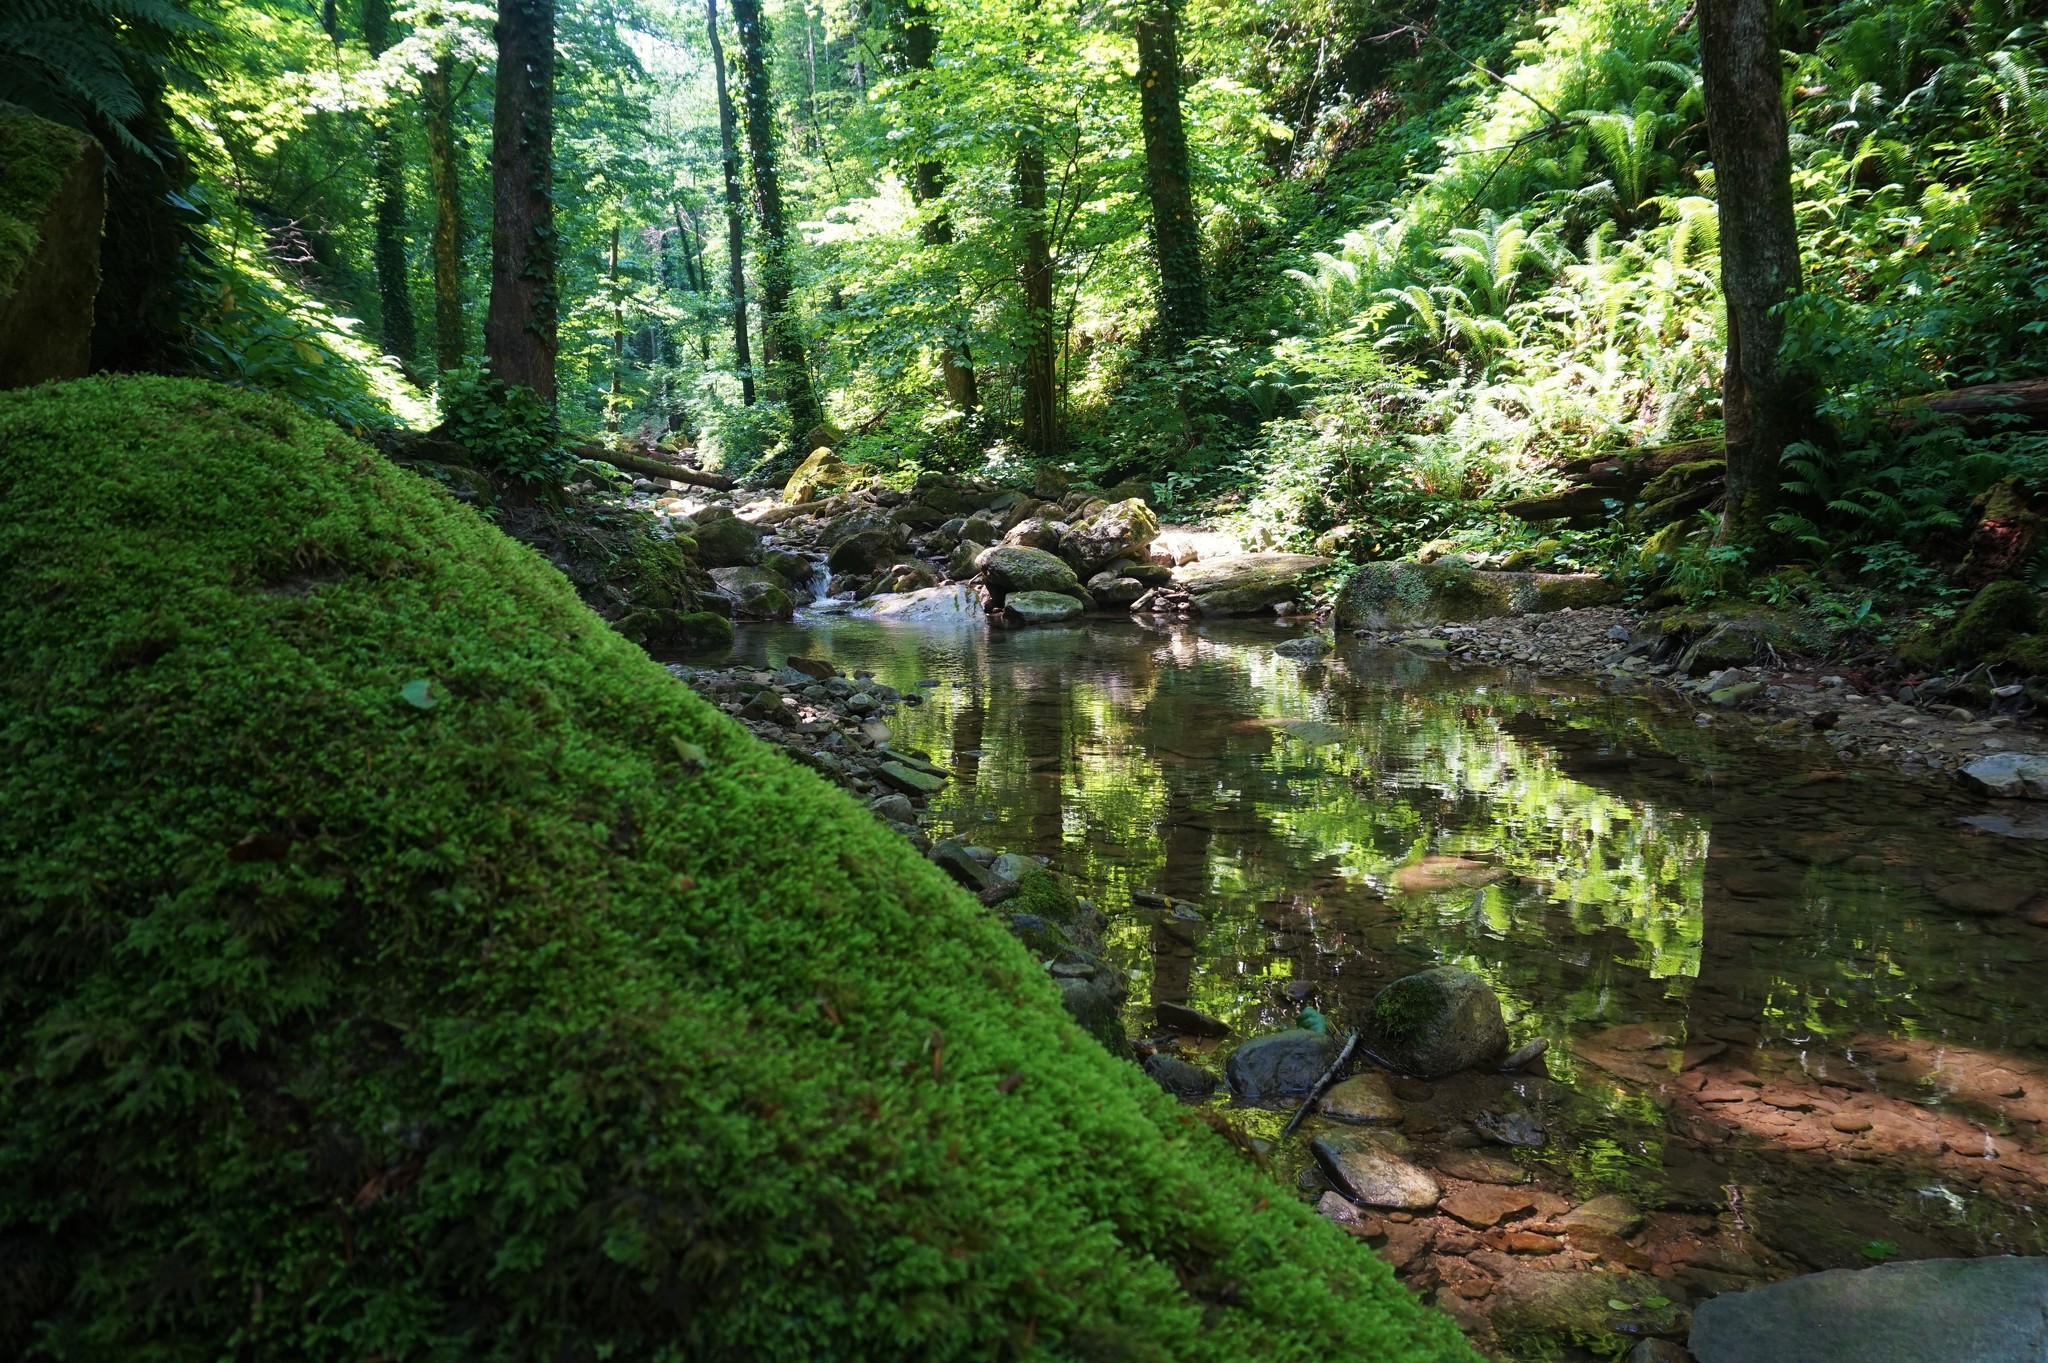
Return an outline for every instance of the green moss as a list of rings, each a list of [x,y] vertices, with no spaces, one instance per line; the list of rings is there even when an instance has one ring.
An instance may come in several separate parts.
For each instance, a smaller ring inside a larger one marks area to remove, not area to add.
[[[87,1359],[986,1359],[1448,1360],[1472,1357],[1452,1325],[1401,1290],[1369,1250],[1322,1222],[1064,1017],[1051,983],[995,921],[855,803],[711,709],[580,604],[560,574],[431,485],[273,399],[189,381],[96,379],[0,396],[0,1033],[0,1241],[7,1245],[0,1356]]]
[[[2015,637],[2033,632],[2040,620],[2040,602],[2026,585],[2012,581],[1996,581],[1981,589],[1942,639],[1941,661],[1950,666],[1972,663],[1991,657]]]
[[[2009,641],[1998,653],[1995,660],[2017,670],[2027,677],[2048,676],[2048,637],[2040,634],[2025,634]]]
[[[1390,1042],[1405,1043],[1420,1039],[1432,1020],[1441,1015],[1447,1003],[1442,987],[1425,973],[1393,981],[1375,996],[1371,1010],[1373,1028],[1378,1036]]]
[[[21,273],[40,246],[39,232],[49,201],[72,171],[89,142],[82,134],[35,116],[17,106],[0,102],[0,298],[12,293]]]

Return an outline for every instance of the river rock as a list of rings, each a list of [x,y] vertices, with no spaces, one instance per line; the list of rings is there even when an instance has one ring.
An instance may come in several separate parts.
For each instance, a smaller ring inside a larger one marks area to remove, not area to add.
[[[1161,1002],[1154,1005],[1154,1019],[1161,1026],[1182,1034],[1221,1038],[1229,1033],[1229,1024],[1184,1005],[1171,1002]]]
[[[1689,1345],[1700,1363],[2002,1363],[2035,1363],[2048,1357],[2048,1258],[1993,1257],[1974,1259],[1930,1259],[1859,1269],[1836,1269],[1715,1297],[1699,1307]]]
[[[712,569],[710,575],[721,591],[734,601],[734,615],[744,618],[778,621],[788,620],[793,612],[794,604],[788,581],[767,568],[736,566]]]
[[[1361,1205],[1415,1211],[1435,1207],[1441,1192],[1435,1179],[1426,1171],[1395,1154],[1368,1133],[1340,1131],[1318,1135],[1311,1143],[1312,1154],[1342,1192]]]
[[[1514,1188],[1496,1185],[1481,1185],[1457,1190],[1442,1200],[1442,1210],[1458,1220],[1478,1229],[1490,1229],[1506,1218],[1534,1209],[1534,1199],[1527,1193]]]
[[[1634,1202],[1617,1193],[1595,1197],[1557,1218],[1556,1224],[1570,1233],[1593,1234],[1622,1238],[1633,1233],[1643,1225],[1644,1215]]]
[[[890,529],[875,528],[860,531],[841,540],[832,547],[827,558],[828,567],[835,573],[868,574],[892,563],[903,547],[901,532]]]
[[[1011,592],[1004,601],[1004,610],[1026,624],[1046,624],[1059,623],[1081,615],[1086,608],[1078,598],[1054,592],[1043,591]]]
[[[1528,615],[1603,604],[1616,593],[1613,584],[1598,574],[1559,574],[1478,570],[1457,562],[1379,563],[1362,565],[1347,583],[1335,606],[1333,624],[1340,630],[1375,629],[1397,624],[1442,621],[1466,621],[1496,617]]]
[[[1087,979],[1058,976],[1054,978],[1068,1012],[1089,1033],[1113,1053],[1128,1056],[1129,1042],[1123,1031],[1121,1019],[1123,996],[1116,977],[1112,974],[1106,978]]]
[[[1957,783],[1976,793],[2002,798],[2048,799],[2048,756],[2015,752],[2001,752],[1976,759],[1954,772]]]
[[[1445,966],[1411,975],[1388,985],[1375,997],[1367,1024],[1375,1051],[1398,1068],[1425,1078],[1435,1078],[1496,1060],[1506,1052],[1508,1038],[1499,1002],[1484,979],[1462,968]]]
[[[1336,1083],[1321,1099],[1318,1110],[1324,1116],[1342,1122],[1371,1125],[1396,1125],[1403,1120],[1403,1110],[1390,1090],[1386,1076],[1375,1070],[1369,1070]]]
[[[760,562],[762,534],[756,527],[719,508],[711,508],[699,515],[694,536],[698,547],[697,558],[699,564],[707,568],[746,566]]]
[[[1085,520],[1067,528],[1058,546],[1059,555],[1083,577],[1099,572],[1117,559],[1139,558],[1160,532],[1158,518],[1141,499],[1131,498],[1105,507]]]
[[[1091,577],[1087,584],[1088,591],[1098,604],[1105,607],[1129,606],[1150,589],[1144,583],[1133,577],[1113,575],[1110,571],[1103,571]]]
[[[1611,1337],[1683,1336],[1690,1315],[1677,1300],[1676,1286],[1648,1275],[1543,1270],[1514,1265],[1496,1287],[1488,1317],[1497,1335],[1505,1341],[1539,1337],[1561,1343],[1589,1344]]]
[[[1260,613],[1280,602],[1294,599],[1306,593],[1306,577],[1331,565],[1331,560],[1313,555],[1272,553],[1252,554],[1201,561],[1176,570],[1175,579],[1191,593],[1195,609],[1205,616],[1224,616]]]
[[[784,486],[782,495],[784,503],[793,504],[811,501],[832,492],[850,488],[865,480],[866,472],[856,466],[845,463],[829,448],[822,445],[813,449],[808,457],[794,470]]]
[[[1173,1056],[1161,1052],[1150,1055],[1144,1061],[1144,1071],[1169,1092],[1182,1096],[1205,1097],[1212,1093],[1218,1084],[1215,1076],[1206,1070]]]
[[[964,536],[947,557],[946,570],[949,579],[964,580],[973,576],[976,570],[976,561],[986,548],[985,541]]]
[[[941,839],[933,847],[928,859],[943,869],[965,888],[978,893],[988,887],[992,878],[988,868],[972,855],[968,848],[955,839]]]
[[[1301,661],[1313,661],[1323,657],[1333,650],[1330,641],[1319,635],[1308,635],[1284,641],[1274,647],[1275,654]]]
[[[982,576],[992,604],[1002,604],[1011,593],[1052,593],[1078,597],[1080,581],[1071,568],[1055,555],[1038,549],[1008,546],[999,546],[983,552],[976,560],[976,567]]]
[[[1225,1075],[1234,1091],[1242,1098],[1253,1101],[1307,1093],[1335,1059],[1340,1046],[1336,1039],[1328,1035],[1299,1028],[1250,1038],[1232,1051],[1225,1063]]]
[[[1067,530],[1065,523],[1038,517],[1031,517],[1015,525],[1002,537],[1001,544],[1006,547],[1022,547],[1056,553]]]

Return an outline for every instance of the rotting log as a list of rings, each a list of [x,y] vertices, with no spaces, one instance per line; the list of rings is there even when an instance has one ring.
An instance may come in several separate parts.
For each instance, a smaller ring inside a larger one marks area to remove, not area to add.
[[[1909,429],[1931,420],[1944,424],[1957,424],[1975,431],[2038,427],[2048,425],[2048,377],[1967,387],[1909,399],[1895,408],[1890,422],[1894,430]]]
[[[1628,451],[1612,452],[1568,461],[1557,470],[1567,485],[1557,492],[1509,503],[1504,509],[1517,518],[1532,522],[1558,520],[1596,521],[1606,515],[1610,504],[1631,505],[1641,500],[1643,492],[1654,480],[1682,465],[1707,462],[1719,458],[1720,442],[1712,438]]]

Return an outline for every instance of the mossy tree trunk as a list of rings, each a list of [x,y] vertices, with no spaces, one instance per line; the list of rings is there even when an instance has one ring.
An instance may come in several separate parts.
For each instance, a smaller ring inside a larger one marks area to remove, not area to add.
[[[1800,288],[1799,248],[1790,175],[1791,164],[1773,0],[1703,0],[1698,9],[1705,100],[1718,200],[1722,284],[1726,302],[1726,362],[1722,392],[1727,466],[1727,497],[1721,535],[1725,542],[1767,549],[1781,494],[1780,457],[1787,446],[1804,437],[1812,417],[1810,389],[1783,364],[1784,306]]]
[[[454,121],[456,99],[453,56],[443,53],[421,79],[425,107],[427,159],[434,218],[432,244],[436,363],[442,373],[461,367],[464,357],[464,314],[461,284],[461,261],[464,232]]]
[[[733,0],[733,13],[742,56],[744,120],[753,183],[756,215],[761,233],[760,264],[764,361],[769,383],[787,405],[797,437],[819,425],[822,417],[807,368],[803,330],[794,310],[794,264],[783,206],[769,75],[765,58],[770,37],[759,0]]]
[[[493,209],[491,293],[485,326],[485,353],[496,380],[533,390],[552,405],[556,397],[555,363],[558,349],[557,244],[553,219],[552,176],[555,0],[500,0],[496,30],[498,62],[493,127]]]
[[[1198,221],[1195,213],[1189,155],[1179,94],[1180,68],[1177,43],[1178,7],[1174,0],[1141,0],[1135,15],[1141,117],[1145,149],[1145,187],[1151,206],[1151,229],[1159,277],[1159,309],[1161,340],[1169,351],[1177,350],[1208,329],[1208,304]]]
[[[409,369],[416,355],[417,331],[410,293],[406,246],[407,214],[403,146],[390,114],[380,115],[372,128],[375,199],[373,259],[380,304],[380,333],[385,350]],[[373,59],[381,56],[393,45],[390,0],[363,0],[362,20],[365,43]]]
[[[978,382],[972,364],[971,353],[964,339],[956,343],[950,339],[941,342],[939,356],[941,372],[948,398],[961,412],[971,412],[979,406]],[[924,0],[911,0],[905,7],[902,37],[906,63],[914,72],[931,70],[938,40],[936,29]],[[943,165],[937,159],[921,158],[913,165],[912,196],[919,205],[939,204],[943,201],[946,179]],[[920,229],[921,242],[930,248],[950,245],[955,237],[950,217],[943,207],[933,210]]]
[[[1021,417],[1025,445],[1039,456],[1050,456],[1057,448],[1058,385],[1056,321],[1054,311],[1055,268],[1051,250],[1051,225],[1048,219],[1048,170],[1043,146],[1035,130],[1025,135],[1017,150],[1014,181],[1015,202],[1022,228],[1022,285],[1025,308],[1023,345],[1024,365]]]
[[[745,202],[741,186],[736,134],[736,117],[727,82],[723,49],[718,25],[717,0],[706,0],[707,21],[718,110],[727,237],[735,365],[741,377],[743,404],[750,407],[757,401],[752,363],[744,266]]]

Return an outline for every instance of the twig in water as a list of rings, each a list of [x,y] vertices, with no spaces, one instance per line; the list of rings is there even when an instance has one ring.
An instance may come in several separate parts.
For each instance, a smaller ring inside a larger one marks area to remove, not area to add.
[[[1304,1119],[1350,1058],[1358,1045],[1359,1034],[1353,1031],[1348,1038],[1340,1053],[1312,1087],[1308,1094],[1284,1127],[1281,1135],[1283,1139],[1291,1135],[1300,1123]]]

